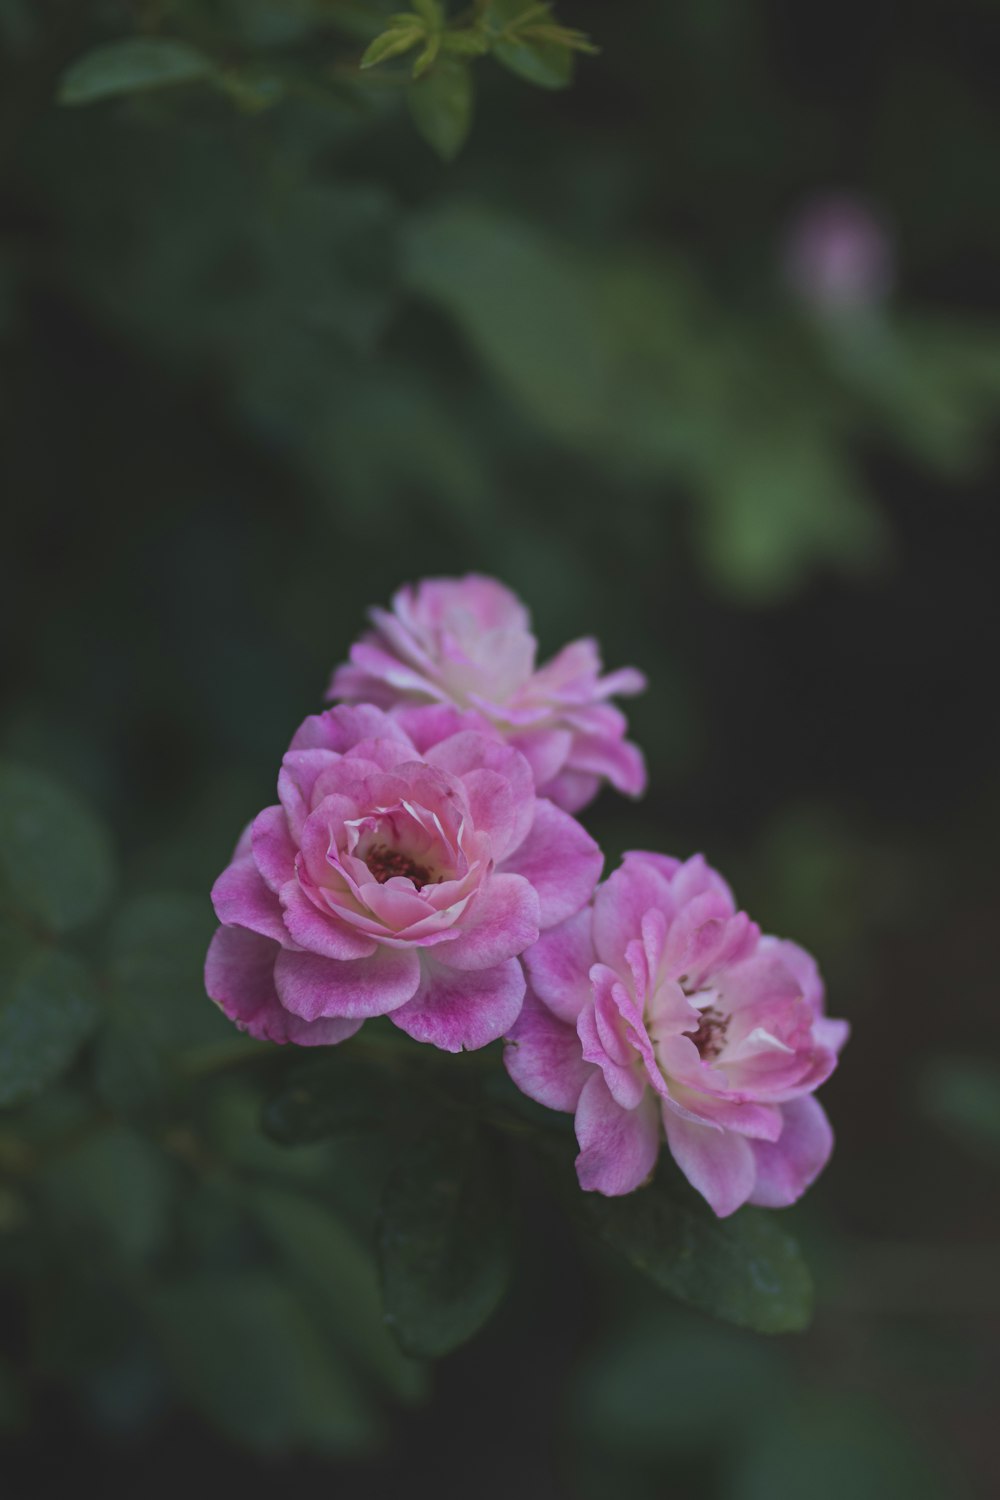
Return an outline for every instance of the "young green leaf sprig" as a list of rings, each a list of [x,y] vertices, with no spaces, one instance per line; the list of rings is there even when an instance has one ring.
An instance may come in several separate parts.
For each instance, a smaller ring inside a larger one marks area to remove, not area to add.
[[[551,3],[525,5],[522,0],[494,0],[478,4],[450,21],[440,0],[414,0],[413,10],[392,15],[386,28],[371,42],[359,63],[362,71],[415,52],[406,100],[420,135],[446,160],[451,160],[461,148],[471,126],[474,95],[470,63],[489,54],[510,71],[536,87],[563,88],[571,81],[575,53],[595,54],[598,49],[583,31],[564,26],[553,19]]]

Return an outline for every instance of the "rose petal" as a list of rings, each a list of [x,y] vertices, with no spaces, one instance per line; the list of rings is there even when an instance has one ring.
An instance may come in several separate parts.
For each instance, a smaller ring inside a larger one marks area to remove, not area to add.
[[[598,957],[612,968],[622,969],[629,941],[641,936],[643,915],[652,908],[662,910],[669,918],[675,910],[669,884],[662,874],[648,862],[640,859],[629,859],[597,889],[594,899],[593,935]]]
[[[277,894],[294,874],[296,848],[289,831],[286,814],[281,806],[275,805],[265,808],[255,819],[252,826],[252,844],[254,860],[267,885]]]
[[[545,799],[539,799],[535,805],[535,813],[530,832],[514,853],[503,862],[503,871],[524,876],[538,892],[540,903],[540,925],[543,931],[572,916],[584,906],[593,892],[603,864],[603,855],[596,843],[575,819]]]
[[[346,961],[325,958],[313,953],[282,950],[275,966],[275,982],[279,999],[286,1009],[308,1021],[329,1017],[365,1018],[390,1012],[405,1004],[415,993],[420,982],[420,959],[415,949],[380,946],[371,957]]]
[[[639,1187],[655,1167],[659,1149],[659,1114],[653,1094],[647,1092],[637,1108],[628,1110],[621,1108],[614,1100],[601,1073],[594,1072],[581,1092],[575,1120],[576,1134],[581,1150],[575,1163],[581,1188],[611,1196],[624,1195]]]
[[[510,1032],[520,1012],[525,992],[525,979],[520,961],[512,958],[490,969],[457,971],[440,965],[425,955],[420,987],[413,999],[392,1013],[392,1022],[416,1040],[450,1052],[480,1049]]]
[[[324,914],[303,890],[297,879],[292,879],[281,891],[280,900],[284,913],[284,925],[291,936],[303,949],[326,958],[345,961],[369,957],[376,951],[377,944],[374,939],[346,925],[333,914]]]
[[[695,1189],[705,1198],[718,1217],[726,1217],[745,1203],[753,1190],[756,1174],[754,1148],[746,1138],[734,1132],[710,1125],[697,1124],[673,1109],[669,1101],[664,1101],[663,1122],[670,1151],[681,1170]]]
[[[777,1142],[755,1141],[753,1147],[756,1169],[756,1180],[750,1198],[751,1203],[770,1208],[784,1207],[796,1201],[819,1175],[829,1158],[833,1145],[833,1133],[822,1106],[810,1095],[782,1105],[783,1127]]]
[[[533,994],[529,985],[520,1015],[508,1034],[504,1057],[505,1069],[519,1089],[529,1097],[549,1108],[571,1113],[576,1109],[582,1089],[593,1069],[582,1059],[580,1043],[575,1029],[558,1020]]]
[[[362,1021],[339,1018],[323,1019],[310,1023],[288,1013],[279,1002],[274,983],[274,967],[279,948],[272,941],[240,928],[221,927],[213,937],[206,960],[205,982],[208,995],[240,1029],[261,1040],[310,1046],[335,1044],[353,1035],[360,1027]]]
[[[448,942],[446,959],[449,967],[465,970],[486,969],[522,953],[537,940],[539,932],[539,903],[537,894],[527,880],[512,874],[496,874],[486,880],[464,918],[455,938]]]
[[[289,945],[289,935],[282,918],[281,907],[278,898],[265,882],[252,858],[243,858],[227,867],[213,885],[211,897],[216,914],[223,925],[241,927],[269,938],[282,945]]]
[[[591,933],[592,914],[589,908],[584,908],[574,916],[543,933],[536,944],[526,952],[524,958],[531,984],[537,996],[556,1017],[574,1026],[581,1011],[591,998],[590,969],[594,962],[594,951]]]

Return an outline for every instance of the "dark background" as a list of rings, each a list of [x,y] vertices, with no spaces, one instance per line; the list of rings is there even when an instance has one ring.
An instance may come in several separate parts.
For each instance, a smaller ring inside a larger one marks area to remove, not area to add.
[[[564,93],[535,91],[486,60],[476,66],[477,120],[458,162],[444,167],[416,135],[391,88],[284,103],[254,115],[194,86],[71,111],[50,102],[61,67],[91,43],[128,32],[140,7],[0,5],[0,438],[2,754],[55,773],[101,808],[124,854],[122,890],[206,893],[247,816],[270,799],[277,758],[374,604],[407,579],[476,569],[503,577],[533,608],[544,655],[585,632],[599,636],[608,666],[639,665],[651,681],[629,716],[650,761],[650,793],[634,806],[605,793],[586,818],[613,861],[624,847],[706,852],[757,920],[813,949],[854,1036],[824,1096],[839,1142],[824,1179],[787,1218],[807,1245],[820,1296],[810,1333],[768,1342],[672,1309],[579,1248],[528,1167],[514,1292],[479,1340],[435,1369],[422,1405],[388,1408],[380,1438],[316,1456],[305,1439],[260,1455],[219,1433],[140,1351],[48,1359],[30,1339],[13,1282],[5,1346],[30,1395],[10,1404],[4,1484],[13,1498],[58,1495],[81,1478],[111,1496],[318,1485],[373,1499],[407,1486],[448,1497],[870,1497],[996,1494],[1000,1097],[995,965],[1000,795],[996,722],[1000,221],[996,92],[1000,15],[996,3],[603,5],[563,0],[559,18],[590,31],[602,48]],[[804,306],[782,271],[790,224],[827,191],[853,195],[886,227],[894,287],[853,307]],[[207,6],[239,56],[357,59],[332,5],[290,6],[299,30],[273,32],[274,4]]]

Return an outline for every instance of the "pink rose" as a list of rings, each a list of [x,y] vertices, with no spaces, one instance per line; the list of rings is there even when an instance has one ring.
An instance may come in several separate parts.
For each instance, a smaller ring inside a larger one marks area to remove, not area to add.
[[[854,313],[877,307],[886,300],[893,282],[893,247],[885,226],[873,210],[860,198],[846,193],[816,197],[804,205],[788,231],[784,251],[785,279],[804,304],[823,316]]]
[[[491,578],[469,575],[459,579],[435,578],[402,589],[394,596],[392,612],[371,610],[374,629],[351,648],[350,662],[334,671],[328,697],[349,702],[371,702],[389,710],[434,703],[443,707],[445,726],[474,722],[505,739],[528,757],[538,791],[568,811],[576,812],[594,797],[603,779],[631,797],[643,793],[647,779],[641,751],[625,739],[626,719],[608,700],[613,696],[639,693],[646,681],[634,668],[603,676],[597,643],[585,638],[567,645],[546,666],[536,669],[537,644],[526,608],[507,588]]]
[[[776,1208],[795,1201],[823,1168],[832,1148],[832,1131],[812,1092],[830,1075],[847,1034],[847,1024],[823,1016],[823,987],[813,959],[796,945],[766,936],[736,907],[727,883],[698,856],[685,862],[655,854],[633,852],[595,894],[593,904],[542,937],[527,957],[529,992],[519,1020],[509,1034],[505,1065],[520,1090],[549,1108],[575,1112],[580,1185],[612,1197],[632,1192],[655,1166],[663,1135],[682,1172],[721,1217],[748,1202]]]
[[[207,992],[239,1027],[264,1040],[322,1046],[352,1036],[367,1018],[385,1014],[412,1037],[450,1051],[482,1047],[509,1031],[521,1008],[526,984],[519,956],[549,927],[570,917],[590,898],[603,860],[594,841],[571,816],[535,795],[530,767],[517,749],[477,732],[458,732],[421,755],[398,722],[373,706],[338,707],[304,720],[285,755],[278,781],[279,804],[263,810],[239,843],[232,862],[216,882],[211,896],[220,922],[205,963]]]

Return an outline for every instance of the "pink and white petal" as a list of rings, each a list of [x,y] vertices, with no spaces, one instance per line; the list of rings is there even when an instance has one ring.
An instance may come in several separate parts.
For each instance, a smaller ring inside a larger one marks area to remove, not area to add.
[[[255,863],[268,886],[277,894],[294,874],[296,847],[289,831],[286,813],[281,806],[275,805],[264,809],[255,819],[252,828],[252,846]]]
[[[582,810],[592,802],[600,789],[600,778],[591,774],[566,769],[552,780],[538,787],[538,794],[547,798],[558,807],[570,814],[574,814]]]
[[[796,1201],[812,1183],[826,1165],[833,1148],[833,1133],[822,1107],[812,1096],[805,1096],[782,1106],[784,1125],[779,1139],[773,1143],[758,1141],[753,1146],[756,1168],[756,1181],[749,1201],[757,1205],[770,1208],[784,1207]]]
[[[636,668],[622,668],[608,674],[599,680],[595,689],[602,697],[621,696],[633,696],[644,692],[648,685],[647,677]]]
[[[614,1101],[602,1073],[596,1071],[583,1086],[576,1112],[575,1129],[581,1150],[576,1160],[576,1169],[581,1188],[608,1196],[621,1196],[638,1188],[654,1169],[660,1146],[659,1112],[653,1095],[647,1092],[636,1109],[624,1109]]]
[[[520,1015],[507,1035],[504,1062],[508,1074],[520,1090],[535,1101],[551,1109],[572,1113],[576,1109],[582,1089],[593,1069],[582,1057],[580,1042],[575,1029],[559,1020],[533,995],[529,985]]]
[[[490,838],[494,859],[499,863],[522,843],[530,828],[534,807],[534,795],[527,802],[517,796],[508,779],[499,772],[483,768],[467,771],[462,778],[473,828]]]
[[[300,835],[302,825],[312,808],[314,787],[319,776],[333,766],[339,764],[341,757],[326,749],[311,748],[286,751],[279,773],[277,785],[279,800],[287,815],[289,829],[295,839]]]
[[[538,942],[527,951],[524,958],[531,985],[540,1000],[559,1019],[574,1026],[581,1011],[590,1001],[592,993],[589,972],[595,958],[591,932],[592,914],[588,906],[569,919],[541,934]]]
[[[702,1092],[679,1085],[671,1080],[670,1096],[674,1103],[682,1106],[688,1118],[701,1120],[710,1125],[715,1125],[755,1140],[770,1142],[778,1140],[783,1127],[781,1107],[775,1104],[729,1098],[722,1094]]]
[[[424,954],[421,981],[417,994],[405,1005],[391,1014],[393,1023],[416,1040],[449,1052],[477,1050],[499,1039],[511,1031],[521,1010],[526,988],[523,969],[518,959],[509,959],[493,968],[476,970],[454,970],[439,964]]]
[[[627,1062],[622,1062],[609,1052],[599,1030],[594,1007],[588,1006],[581,1013],[577,1023],[577,1033],[583,1060],[600,1068],[609,1091],[619,1107],[630,1110],[636,1108],[646,1091],[646,1079],[642,1071],[635,1066],[634,1057],[626,1050]]]
[[[473,731],[463,731],[433,746],[427,753],[426,761],[456,776],[463,777],[470,771],[486,769],[495,771],[507,778],[517,801],[530,803],[534,796],[534,782],[529,765],[521,753],[501,740]]]
[[[252,835],[253,819],[246,826],[240,836],[232,856],[231,863],[235,863],[252,855]]]
[[[631,797],[639,797],[647,788],[647,773],[644,757],[638,747],[630,741],[599,736],[576,735],[567,762],[567,768],[606,779],[617,790]]]
[[[291,750],[322,748],[344,754],[361,740],[385,737],[406,738],[403,729],[381,709],[368,704],[341,705],[305,719],[293,737],[289,746]]]
[[[685,904],[707,891],[715,891],[725,898],[731,915],[736,911],[736,902],[728,883],[705,859],[699,852],[678,866],[672,881],[673,892],[678,906]]]
[[[761,939],[760,950],[774,954],[780,958],[797,980],[803,995],[816,1016],[822,1015],[825,995],[824,985],[814,958],[797,944],[768,935]]]
[[[641,934],[643,916],[651,909],[663,910],[669,917],[674,908],[669,884],[662,874],[649,862],[639,859],[628,859],[597,889],[594,899],[593,936],[598,957],[613,968],[624,967],[627,945]]]
[[[416,949],[380,946],[372,957],[345,961],[325,958],[313,953],[282,950],[275,965],[275,983],[279,999],[284,1008],[308,1022],[329,1017],[364,1018],[393,1012],[412,998],[420,984],[420,960]]]
[[[484,970],[522,953],[537,941],[539,933],[539,899],[533,887],[520,874],[494,874],[486,880],[462,919],[457,936],[447,946],[447,962],[450,967],[465,970]]]
[[[712,1125],[695,1123],[665,1101],[663,1107],[663,1122],[670,1151],[687,1180],[706,1200],[718,1217],[727,1217],[747,1202],[754,1188],[756,1173],[754,1148],[744,1136]]]
[[[554,779],[565,767],[572,743],[572,735],[567,729],[540,729],[512,736],[508,742],[523,754],[530,765],[536,786],[538,790]]]
[[[215,911],[221,923],[227,926],[237,926],[262,935],[284,946],[289,945],[289,935],[285,927],[278,898],[265,882],[252,858],[243,858],[227,867],[213,884],[211,897]]]
[[[813,1023],[813,1037],[819,1046],[836,1054],[843,1048],[850,1035],[850,1026],[847,1021],[833,1018],[822,1017]]]
[[[589,901],[601,872],[604,857],[597,844],[576,820],[545,799],[538,799],[530,832],[515,852],[503,862],[503,871],[524,876],[537,891],[540,903],[540,925],[543,931],[573,916]]]
[[[288,933],[306,951],[331,959],[345,961],[369,957],[375,953],[377,945],[373,938],[346,924],[329,910],[324,913],[302,888],[298,880],[293,878],[280,892],[280,901],[284,914],[284,924]]]
[[[209,996],[238,1027],[258,1039],[278,1043],[292,1042],[301,1045],[329,1045],[342,1041],[356,1032],[362,1022],[339,1019],[319,1021],[310,1025],[287,1013],[279,1003],[274,980],[274,968],[279,946],[267,939],[241,928],[220,927],[209,946],[205,969],[205,984]]]
[[[403,704],[393,711],[393,716],[408,735],[419,754],[423,755],[433,746],[463,731],[471,731],[483,733],[492,738],[499,738],[498,732],[479,714],[458,708],[452,704],[425,704],[413,705]]]

